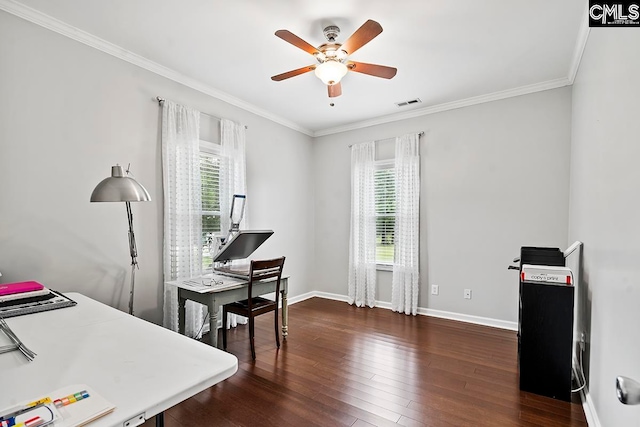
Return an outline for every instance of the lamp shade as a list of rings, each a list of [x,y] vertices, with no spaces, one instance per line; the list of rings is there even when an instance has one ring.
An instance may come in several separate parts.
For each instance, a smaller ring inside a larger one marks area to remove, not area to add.
[[[96,186],[91,195],[90,202],[125,202],[150,201],[151,199],[149,194],[145,188],[133,178],[125,176],[121,165],[112,166],[112,171],[111,176],[103,180]]]
[[[331,85],[339,83],[341,79],[348,71],[347,67],[344,63],[334,60],[327,60],[315,68],[315,75],[320,79],[327,85]]]

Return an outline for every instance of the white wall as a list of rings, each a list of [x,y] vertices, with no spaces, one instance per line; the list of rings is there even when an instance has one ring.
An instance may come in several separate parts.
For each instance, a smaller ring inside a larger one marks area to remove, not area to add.
[[[587,332],[587,362],[589,374],[589,390],[602,426],[640,426],[640,406],[625,406],[618,402],[615,392],[615,377],[625,375],[640,381],[640,224],[640,169],[637,162],[640,157],[640,142],[638,130],[638,120],[640,116],[640,87],[637,80],[640,75],[640,34],[637,28],[592,28],[573,89],[572,147],[571,151],[570,240],[584,241],[582,279],[579,286],[577,326]]]
[[[3,281],[37,280],[54,289],[65,291],[78,291],[108,304],[126,309],[129,283],[129,259],[125,205],[120,203],[90,204],[89,197],[96,184],[109,175],[111,165],[130,163],[135,176],[150,192],[153,202],[133,204],[140,268],[136,276],[135,314],[156,322],[161,320],[162,270],[162,185],[159,131],[160,127],[160,108],[154,99],[158,95],[214,115],[248,124],[247,145],[249,212],[253,228],[272,228],[276,234],[260,249],[259,256],[288,256],[284,271],[290,275],[291,296],[309,291],[312,254],[313,223],[311,138],[154,74],[8,14],[0,11],[0,270]]]
[[[421,284],[419,302],[420,307],[466,314],[513,322],[517,321],[517,304],[518,284],[517,272],[507,270],[510,261],[517,256],[521,245],[566,246],[567,238],[571,88],[562,88],[343,133],[317,138],[314,146],[316,226],[316,257],[319,268],[313,276],[316,290],[345,295],[347,290],[350,196],[350,153],[347,145],[370,140],[379,140],[411,132],[426,131],[421,140]],[[378,272],[377,300],[391,301],[391,272]],[[439,284],[440,296],[429,296],[429,284]],[[463,288],[472,288],[472,300],[463,299]],[[390,152],[387,143],[377,144],[381,151]]]

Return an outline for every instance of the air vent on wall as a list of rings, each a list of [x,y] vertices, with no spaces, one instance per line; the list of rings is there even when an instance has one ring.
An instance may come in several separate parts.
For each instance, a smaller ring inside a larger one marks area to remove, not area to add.
[[[405,101],[396,103],[397,108],[398,107],[402,107],[419,103],[423,102],[418,98],[407,101]]]

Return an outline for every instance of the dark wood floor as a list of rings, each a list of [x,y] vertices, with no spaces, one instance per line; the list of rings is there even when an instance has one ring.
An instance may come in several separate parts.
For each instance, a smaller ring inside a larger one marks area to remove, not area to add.
[[[246,324],[230,331],[228,351],[238,357],[239,369],[235,375],[165,412],[165,426],[373,426],[587,426],[581,404],[560,401],[518,391],[516,336],[514,332],[424,316],[408,316],[383,309],[354,308],[343,302],[314,298],[290,306],[290,333],[280,350],[276,351],[272,314],[260,316],[256,323],[256,362],[251,360]],[[150,419],[144,426],[156,425]]]

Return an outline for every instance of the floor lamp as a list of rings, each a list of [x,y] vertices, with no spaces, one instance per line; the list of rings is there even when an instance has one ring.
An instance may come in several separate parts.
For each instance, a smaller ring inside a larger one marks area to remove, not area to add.
[[[121,165],[112,166],[111,176],[103,180],[96,186],[91,195],[90,202],[125,202],[128,220],[129,232],[128,231],[131,262],[131,277],[129,307],[129,314],[133,315],[133,307],[135,276],[135,270],[138,266],[137,257],[137,252],[133,227],[133,217],[130,202],[146,201],[150,201],[151,199],[146,189],[132,177],[125,176]]]

